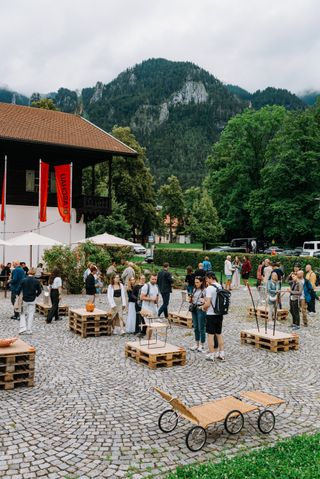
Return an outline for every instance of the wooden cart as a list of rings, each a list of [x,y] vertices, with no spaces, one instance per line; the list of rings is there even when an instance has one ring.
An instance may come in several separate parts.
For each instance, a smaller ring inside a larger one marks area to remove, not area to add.
[[[259,430],[264,434],[268,434],[275,428],[275,417],[273,411],[269,407],[284,403],[285,401],[272,395],[259,391],[249,391],[241,392],[238,397],[228,396],[221,399],[207,402],[197,406],[188,407],[179,399],[174,397],[158,388],[152,388],[157,392],[170,404],[171,408],[163,411],[159,417],[158,424],[161,431],[167,433],[172,432],[176,427],[180,417],[192,423],[193,425],[186,435],[186,444],[189,450],[195,452],[201,450],[204,446],[207,440],[207,428],[223,421],[225,430],[230,434],[236,434],[240,432],[244,425],[244,415],[254,411],[258,411],[257,425]],[[240,397],[249,400],[251,403],[243,401]]]

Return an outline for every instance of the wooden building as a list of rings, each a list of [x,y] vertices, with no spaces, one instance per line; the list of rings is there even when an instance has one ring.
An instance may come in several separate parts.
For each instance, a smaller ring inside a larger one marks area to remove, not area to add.
[[[10,104],[0,103],[0,180],[2,185],[3,168],[5,156],[7,157],[6,232],[6,239],[16,236],[25,231],[36,230],[38,221],[39,160],[49,163],[50,169],[47,222],[41,223],[40,234],[53,238],[67,244],[69,243],[69,224],[62,222],[58,212],[55,186],[54,165],[73,163],[72,199],[72,244],[85,238],[85,222],[99,215],[107,215],[111,213],[111,187],[112,169],[116,167],[116,156],[136,157],[137,153],[132,149],[85,119],[77,115]],[[95,165],[105,161],[109,173],[108,196],[100,197],[95,193]],[[83,170],[89,167],[91,171],[91,191],[89,195],[83,194]],[[9,249],[7,253],[6,262],[16,257],[22,260],[27,259],[27,251]],[[3,231],[3,221],[0,226],[0,232]]]

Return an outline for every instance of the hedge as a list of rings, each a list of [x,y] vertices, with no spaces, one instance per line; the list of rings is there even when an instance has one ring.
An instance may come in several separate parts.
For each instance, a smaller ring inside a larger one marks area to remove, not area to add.
[[[197,267],[198,263],[203,261],[205,256],[208,256],[212,264],[214,271],[219,272],[224,271],[224,262],[228,253],[216,253],[208,251],[171,249],[159,249],[155,248],[154,253],[154,263],[161,266],[164,262],[168,262],[170,266],[178,268],[185,268],[190,265],[195,269]],[[293,270],[293,266],[298,262],[303,270],[307,264],[310,264],[315,271],[320,270],[320,258],[306,257],[286,256],[280,255],[274,256],[263,254],[246,254],[252,265],[251,277],[256,277],[256,271],[261,260],[268,258],[273,262],[278,262],[282,264],[287,275]],[[245,253],[230,253],[232,260],[237,256],[242,259]]]

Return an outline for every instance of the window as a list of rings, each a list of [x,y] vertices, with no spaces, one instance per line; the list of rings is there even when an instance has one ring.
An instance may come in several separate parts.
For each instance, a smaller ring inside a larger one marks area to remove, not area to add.
[[[315,248],[315,247],[314,243],[304,243],[304,247],[303,248],[307,250],[314,250]]]
[[[33,170],[26,170],[26,192],[30,192],[37,193],[39,192],[39,171]],[[49,193],[56,193],[56,185],[55,174],[52,170],[49,175]]]

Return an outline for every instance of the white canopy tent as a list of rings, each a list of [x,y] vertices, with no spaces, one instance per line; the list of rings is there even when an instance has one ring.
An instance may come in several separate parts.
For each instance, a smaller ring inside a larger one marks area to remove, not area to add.
[[[135,244],[122,238],[117,237],[113,235],[106,233],[98,235],[78,241],[78,243],[84,243],[88,241],[89,241],[97,245],[116,246],[134,246]]]
[[[10,239],[5,242],[5,245],[10,246],[30,246],[30,268],[32,265],[32,246],[60,246],[63,244],[58,241],[48,237],[32,232],[28,232]]]

